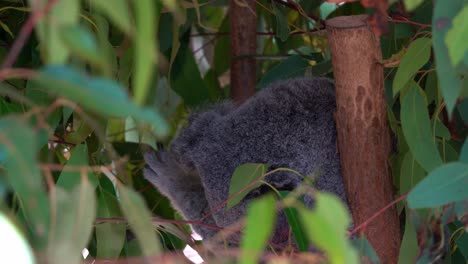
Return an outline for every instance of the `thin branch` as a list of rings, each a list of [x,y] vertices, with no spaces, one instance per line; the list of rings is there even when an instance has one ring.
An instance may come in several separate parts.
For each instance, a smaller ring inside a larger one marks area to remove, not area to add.
[[[41,18],[49,12],[54,6],[54,5],[58,3],[58,0],[49,0],[45,6],[41,9],[37,11],[33,11],[33,12],[20,30],[20,31],[10,50],[1,67],[1,69],[9,68],[13,65],[26,42],[32,32],[34,28]],[[0,76],[0,81],[4,80]]]
[[[397,203],[407,198],[408,194],[409,193],[406,193],[385,206],[365,221],[348,233],[348,236],[352,236],[362,229],[365,229],[366,226],[376,218],[381,215],[387,210],[393,206]]]

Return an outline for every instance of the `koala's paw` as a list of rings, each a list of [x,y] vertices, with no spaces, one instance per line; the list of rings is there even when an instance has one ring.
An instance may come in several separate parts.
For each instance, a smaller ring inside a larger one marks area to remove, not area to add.
[[[175,189],[175,184],[174,180],[176,180],[178,166],[174,162],[169,160],[168,153],[164,151],[154,152],[156,151],[151,151],[144,153],[144,157],[146,165],[143,171],[144,177],[162,192],[165,193],[169,192]]]

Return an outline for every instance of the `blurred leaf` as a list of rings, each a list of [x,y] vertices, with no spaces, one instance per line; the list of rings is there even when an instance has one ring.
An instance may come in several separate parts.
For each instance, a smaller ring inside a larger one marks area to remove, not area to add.
[[[243,237],[242,238],[241,245],[242,253],[241,251],[240,263],[244,264],[257,263],[260,255],[263,251],[276,223],[276,201],[273,195],[269,194],[250,203],[249,207],[247,210],[247,219]]]
[[[404,0],[405,6],[407,11],[412,11],[418,7],[421,3],[423,3],[424,0]]]
[[[454,67],[460,64],[464,57],[468,52],[467,38],[468,34],[468,23],[465,21],[468,16],[468,6],[466,2],[464,7],[454,18],[452,22],[452,27],[447,33],[445,39],[445,43],[448,49],[448,54]]]
[[[67,192],[59,187],[54,188],[53,192],[55,213],[51,215],[54,223],[51,227],[50,239],[47,253],[48,263],[82,263],[82,251],[87,245],[92,234],[96,210],[96,200],[93,186],[84,178],[82,178],[81,184],[74,187],[71,192]]]
[[[428,62],[430,56],[431,48],[431,39],[427,38],[419,38],[412,42],[405,54],[402,58],[399,66],[394,78],[393,85],[393,95],[396,95],[407,83],[414,76],[418,70]]]
[[[118,183],[118,188],[121,208],[133,232],[138,240],[139,244],[144,256],[153,256],[159,254],[161,251],[161,247],[159,241],[156,237],[153,225],[151,219],[151,214],[141,196],[132,190]]]
[[[142,109],[131,103],[123,88],[116,82],[108,79],[92,78],[65,66],[54,65],[46,67],[33,79],[45,89],[76,102],[80,102],[82,106],[91,110],[107,116],[114,117],[125,118],[130,115],[139,121],[151,124],[153,128],[158,136],[166,136],[169,131],[168,125],[162,116],[157,112],[146,109]]]
[[[279,7],[277,7],[275,3],[272,4],[274,15],[275,13],[276,21],[276,37],[279,37],[283,42],[287,40],[289,36],[290,31],[287,18],[286,17],[283,13]]]
[[[460,156],[459,159],[461,162],[468,163],[468,139],[465,139],[465,141],[460,152]]]
[[[139,133],[138,128],[137,130],[137,125],[134,120],[130,117],[128,117],[125,121],[125,142],[129,142],[138,143],[140,142]]]
[[[140,0],[136,1],[133,1],[135,10],[136,28],[135,49],[133,79],[134,101],[139,105],[144,105],[150,86],[151,80],[156,73],[155,70],[155,65],[158,61],[157,56],[158,47],[155,38],[158,26],[160,11],[160,7],[156,8],[155,2],[152,0]]]
[[[36,156],[38,149],[36,142],[36,138],[33,133],[33,129],[18,119],[10,117],[0,119],[0,152],[3,156],[2,163],[6,172],[8,182],[21,200],[26,220],[32,225],[33,239],[33,244],[37,249],[43,247],[47,239],[49,224],[49,204],[47,195],[42,181],[42,177],[36,160]]]
[[[59,0],[53,7],[46,17],[40,20],[36,28],[36,32],[40,41],[40,46],[42,53],[43,51],[42,57],[48,64],[61,64],[66,62],[69,55],[69,51],[61,40],[60,33],[62,28],[68,26],[78,25],[80,13],[80,1],[72,0]],[[44,8],[48,1],[28,0],[33,11],[38,11]]]
[[[111,5],[108,0],[90,0],[92,6],[105,15],[111,20],[113,24],[120,28],[123,31],[128,34],[130,34],[132,29],[132,25],[129,12],[129,7],[126,0],[113,0]]]
[[[67,191],[70,191],[80,184],[83,176],[86,176],[90,184],[95,188],[98,183],[97,177],[94,172],[89,171],[88,168],[90,165],[88,159],[88,148],[86,144],[78,144],[73,150],[70,158],[67,163],[64,167],[57,181],[56,186],[60,187]],[[77,171],[75,168],[78,167],[83,167],[82,171]]]
[[[461,91],[462,85],[461,76],[452,64],[450,60],[448,50],[445,44],[446,35],[451,26],[452,18],[456,16],[459,11],[462,10],[466,3],[466,0],[453,0],[448,4],[444,1],[436,1],[435,4],[432,23],[432,29],[434,53],[435,55],[436,69],[441,91],[446,104],[447,110],[450,116],[455,106],[456,101]]]
[[[339,198],[331,194],[318,192],[316,195],[316,201],[314,209],[312,210],[301,208],[299,212],[303,223],[308,223],[305,227],[305,232],[314,245],[321,250],[327,255],[329,263],[333,264],[344,263],[354,264],[355,263],[359,263],[359,256],[346,237],[346,232],[351,222],[349,214]]]
[[[226,209],[227,210],[238,204],[248,193],[254,189],[259,187],[262,183],[259,181],[246,189],[245,187],[257,180],[261,178],[266,172],[269,166],[270,165],[265,164],[255,163],[246,163],[238,166],[231,177],[231,181],[229,187],[229,197],[240,191],[236,196],[233,197],[227,202]],[[244,190],[240,192],[243,188]]]
[[[291,207],[287,207],[283,209],[287,219],[289,225],[293,234],[299,250],[303,252],[307,252],[309,250],[308,246],[309,242],[305,234],[304,233],[304,229],[303,225],[300,221],[298,212],[296,208]],[[289,192],[282,191],[278,192],[280,193],[282,199],[286,197],[288,197],[287,196]]]
[[[256,87],[259,89],[261,89],[265,87],[269,84],[277,80],[282,80],[286,79],[300,76],[304,76],[305,70],[310,66],[307,60],[298,55],[293,55],[280,63],[265,73],[263,77]]]
[[[435,207],[462,200],[468,199],[468,193],[465,188],[468,181],[468,165],[460,162],[454,162],[445,164],[435,169],[409,193],[407,198],[408,204],[411,208],[424,208]]]
[[[117,223],[107,222],[107,223],[96,224],[96,233],[97,255],[98,258],[115,258],[119,256],[125,243],[126,233],[126,223]],[[122,217],[118,201],[113,195],[102,189],[98,198],[98,204],[97,217],[102,218]]]
[[[417,257],[418,249],[418,245],[417,234],[411,222],[410,216],[407,211],[406,217],[405,228],[400,250],[398,261],[399,264],[415,263]]]
[[[429,116],[425,100],[418,85],[414,82],[410,86],[409,90],[402,100],[401,113],[401,123],[404,135],[412,154],[422,167],[428,172],[442,164],[442,160],[440,156],[431,133]]]
[[[82,26],[78,25],[63,27],[60,32],[61,38],[63,42],[66,46],[70,52],[74,53],[81,58],[88,61],[92,64],[102,67],[107,66],[105,59],[102,55],[101,51],[98,48],[95,37],[89,30]]]
[[[367,239],[363,236],[362,236],[357,239],[353,239],[351,242],[357,250],[358,250],[361,257],[362,263],[366,263],[381,264],[380,260],[372,246]]]

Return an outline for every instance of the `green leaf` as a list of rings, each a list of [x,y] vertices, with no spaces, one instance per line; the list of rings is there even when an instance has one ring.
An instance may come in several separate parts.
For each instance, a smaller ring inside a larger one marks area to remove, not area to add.
[[[403,159],[401,166],[400,175],[400,194],[404,194],[408,192],[418,183],[426,176],[426,172],[424,170],[416,161],[412,155],[411,152],[407,152]]]
[[[424,97],[420,88],[416,83],[412,81],[413,83],[404,97],[402,101],[401,112],[401,122],[404,135],[413,156],[424,169],[428,172],[442,164],[442,160],[440,156],[431,133],[429,116]]]
[[[290,31],[287,18],[286,17],[283,13],[280,8],[276,6],[277,5],[273,3],[272,5],[273,9],[276,19],[276,36],[280,38],[283,42],[287,40],[289,36]]]
[[[401,245],[400,250],[398,261],[399,264],[415,263],[418,251],[418,246],[417,235],[415,230],[411,221],[409,211],[406,215],[406,220],[404,233]]]
[[[463,9],[455,16],[452,23],[452,27],[447,33],[445,38],[445,42],[447,46],[449,56],[454,67],[457,67],[466,55],[468,55],[468,47],[467,43],[468,39],[468,23],[465,21],[468,16],[468,5],[465,5]]]
[[[276,220],[276,201],[273,195],[270,194],[252,202],[247,210],[247,216],[246,225],[241,243],[242,252],[241,253],[240,263],[245,264],[258,263],[258,259],[264,248],[273,230]]]
[[[418,6],[424,2],[424,0],[404,0],[405,6],[407,11],[412,11],[418,7]]]
[[[158,47],[155,38],[157,31],[160,13],[160,8],[156,9],[155,2],[152,0],[140,0],[136,1],[133,1],[135,10],[136,28],[135,49],[133,78],[134,100],[138,105],[143,105],[146,100],[152,78],[158,72],[155,72],[155,66],[157,62],[157,53]]]
[[[96,224],[96,233],[97,255],[98,258],[115,258],[119,256],[125,242],[126,236],[126,223],[115,223],[107,222],[107,223]],[[113,195],[102,189],[98,198],[98,204],[97,217],[103,218],[122,217],[118,201]]]
[[[18,196],[22,204],[22,211],[24,212],[27,222],[31,224],[31,230],[33,234],[33,244],[36,248],[40,248],[46,243],[49,225],[49,206],[48,197],[43,184],[43,179],[36,160],[36,156],[38,151],[36,135],[33,134],[33,129],[18,119],[10,117],[0,119],[0,152],[3,157],[0,164],[3,165],[8,183]],[[0,169],[0,175],[3,176],[4,172]]]
[[[305,70],[310,66],[307,60],[298,55],[294,55],[283,61],[271,69],[267,72],[265,74],[260,82],[258,83],[257,88],[260,89],[277,80],[281,80],[295,77],[304,76]]]
[[[57,181],[56,186],[60,187],[68,191],[70,191],[74,188],[80,184],[83,174],[87,178],[93,187],[96,187],[98,182],[97,176],[86,168],[90,166],[88,159],[88,149],[86,144],[78,144],[73,150],[70,158],[61,173]],[[83,172],[73,169],[69,170],[70,167],[83,167]]]
[[[468,139],[465,139],[465,141],[460,151],[460,155],[459,159],[461,162],[468,163]]]
[[[248,193],[254,189],[259,187],[262,184],[259,180],[265,173],[269,166],[269,165],[257,163],[245,163],[247,164],[242,164],[237,167],[232,176],[229,188],[229,197],[235,194],[237,194],[227,202],[226,210],[231,208],[239,203]],[[247,188],[246,187],[257,180],[257,182],[251,186]]]
[[[363,236],[362,236],[357,239],[353,239],[351,242],[356,249],[358,250],[361,257],[362,263],[366,263],[381,264],[380,260],[372,246],[367,239]]]
[[[430,56],[431,46],[431,39],[427,38],[419,38],[412,42],[402,59],[394,78],[393,85],[393,95],[396,95],[407,83],[415,75],[418,70],[428,62]]]
[[[445,164],[434,170],[410,192],[407,198],[408,204],[411,208],[424,208],[435,207],[462,200],[468,199],[468,193],[466,190],[466,184],[468,181],[468,165],[460,162],[453,162],[451,163]]]
[[[186,41],[182,42],[171,69],[170,83],[175,92],[183,98],[185,104],[189,106],[195,106],[210,101],[214,101],[216,98],[216,94],[211,93],[209,89],[203,80],[197,64],[195,60],[194,55],[190,47]]]
[[[346,235],[347,229],[351,223],[350,216],[340,199],[332,194],[317,192],[316,195],[316,203],[313,210],[308,210],[302,207],[299,212],[303,223],[307,223],[305,227],[306,234],[315,246],[323,251],[327,255],[329,263],[333,264],[344,263],[354,264],[355,263],[359,263],[359,256],[348,240]]]
[[[62,41],[60,36],[60,32],[63,27],[75,25],[79,24],[80,8],[80,1],[74,0],[61,0],[56,3],[48,14],[44,18],[40,19],[36,28],[36,32],[38,36],[41,51],[43,52],[42,56],[48,64],[58,64],[65,63],[68,59],[69,55],[69,51]],[[38,11],[44,8],[48,1],[28,0],[33,11]]]
[[[300,221],[298,211],[296,208],[292,207],[287,207],[283,209],[287,219],[289,225],[296,241],[298,249],[302,252],[306,252],[309,250],[308,245],[308,240],[304,232],[304,228],[302,223]],[[280,191],[280,194],[281,198],[285,198],[288,194],[290,192]]]
[[[64,97],[74,102],[79,102],[84,107],[103,115],[111,117],[126,118],[128,115],[134,117],[136,121],[144,122],[152,125],[156,135],[163,137],[167,135],[169,131],[169,126],[161,115],[157,112],[147,109],[138,107],[130,101],[123,88],[117,83],[109,79],[93,78],[65,66],[55,65],[46,67],[35,77],[34,81],[43,87],[44,90],[49,91]]]
[[[60,32],[61,38],[68,50],[83,59],[86,60],[92,64],[100,66],[105,66],[105,58],[103,57],[101,52],[98,48],[94,35],[86,28],[82,26],[78,25],[71,25],[73,26],[62,27]]]
[[[461,76],[462,76],[452,64],[450,60],[448,50],[445,44],[446,35],[451,26],[452,18],[456,16],[458,12],[465,7],[466,1],[464,0],[453,0],[448,4],[444,1],[436,1],[435,4],[432,22],[433,43],[436,66],[436,70],[438,77],[441,91],[446,104],[447,110],[450,116],[463,87]]]
[[[214,61],[213,70],[219,75],[225,73],[230,67],[230,63],[231,59],[230,56],[226,56],[226,54],[230,54],[230,38],[227,36],[220,36],[217,40],[215,45],[214,52]],[[229,16],[227,13],[221,24],[219,28],[219,32],[229,32],[230,30]]]
[[[54,188],[53,193],[54,200],[51,202],[55,203],[56,212],[52,216],[54,220],[50,230],[50,239],[47,252],[48,263],[82,263],[82,250],[87,246],[92,234],[96,211],[96,201],[94,187],[84,178],[80,185],[75,186],[71,192],[67,192],[59,187]]]
[[[130,35],[132,28],[132,26],[129,11],[129,7],[126,0],[113,0],[111,5],[108,0],[92,0],[91,3],[94,8],[109,18],[115,26],[119,27],[121,30]]]
[[[151,219],[151,214],[141,196],[132,190],[120,184],[117,185],[119,191],[120,203],[121,208],[130,226],[139,242],[139,244],[144,256],[155,256],[161,252],[161,247],[158,239],[156,238],[154,228]]]

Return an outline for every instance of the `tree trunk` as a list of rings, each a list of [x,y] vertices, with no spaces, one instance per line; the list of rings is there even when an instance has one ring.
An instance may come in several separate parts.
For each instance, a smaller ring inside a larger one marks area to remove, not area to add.
[[[386,111],[386,102],[384,96],[384,85],[383,68],[380,62],[382,58],[379,38],[375,36],[367,23],[367,15],[358,16],[344,16],[331,19],[326,22],[333,64],[336,87],[337,110],[336,117],[339,149],[343,176],[349,204],[353,215],[354,226],[361,224],[393,200],[393,187],[389,167],[389,157],[392,147]],[[395,207],[391,207],[376,218],[365,227],[364,233],[383,263],[397,263],[400,241],[399,219]]]
[[[231,97],[236,103],[240,104],[255,93],[256,79],[256,63],[253,56],[256,52],[256,28],[257,24],[256,9],[256,4],[255,0],[248,0],[242,1],[230,0],[229,10],[230,22],[231,56],[231,78],[230,82],[231,86]],[[242,2],[244,5],[238,5]]]

